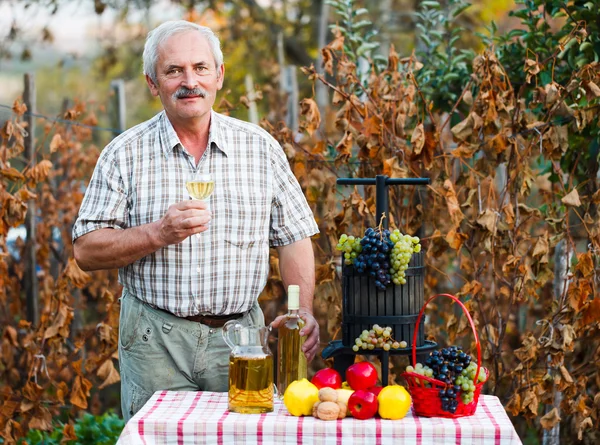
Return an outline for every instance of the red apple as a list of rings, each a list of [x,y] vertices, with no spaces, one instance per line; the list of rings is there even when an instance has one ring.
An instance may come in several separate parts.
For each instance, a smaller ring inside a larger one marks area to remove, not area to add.
[[[355,390],[365,390],[376,385],[378,380],[377,369],[369,362],[361,362],[351,365],[346,372],[346,379],[351,388]]]
[[[371,392],[377,397],[383,388],[382,386],[374,386],[369,388],[368,387],[367,391]]]
[[[348,398],[348,408],[354,418],[364,420],[372,417],[378,412],[378,399],[373,393],[366,390],[357,390]]]
[[[325,387],[329,387],[334,389],[338,389],[342,387],[342,379],[340,374],[335,370],[331,368],[325,368],[317,371],[311,380],[311,383],[315,385],[319,389]]]

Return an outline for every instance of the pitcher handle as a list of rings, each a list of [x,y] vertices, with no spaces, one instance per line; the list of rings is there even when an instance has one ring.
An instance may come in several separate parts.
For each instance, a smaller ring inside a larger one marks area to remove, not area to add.
[[[233,342],[230,336],[232,332],[237,332],[243,325],[237,320],[230,320],[223,325],[222,331],[222,335],[225,342],[230,348],[232,350],[238,345]]]

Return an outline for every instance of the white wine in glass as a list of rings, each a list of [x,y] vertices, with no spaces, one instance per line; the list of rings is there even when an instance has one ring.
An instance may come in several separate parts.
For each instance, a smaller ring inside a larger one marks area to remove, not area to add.
[[[209,174],[205,174],[195,173],[186,183],[186,187],[189,194],[193,199],[200,200],[207,200],[213,192],[215,187],[213,177]]]
[[[215,187],[214,180],[210,174],[205,174],[195,173],[186,183],[186,188],[191,198],[197,200],[201,200],[207,202],[207,209],[209,209],[208,204],[208,199],[213,192]],[[203,234],[197,233],[196,236],[198,239]]]
[[[186,183],[186,187],[189,194],[193,199],[200,200],[206,200],[211,195],[214,190],[214,181],[211,180],[207,181],[191,180]]]

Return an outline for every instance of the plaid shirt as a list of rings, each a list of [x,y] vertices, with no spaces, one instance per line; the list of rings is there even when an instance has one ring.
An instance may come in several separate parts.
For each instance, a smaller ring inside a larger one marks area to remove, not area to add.
[[[190,198],[185,187],[186,180],[197,170],[212,174],[216,186],[209,203],[213,216],[208,230],[198,236],[189,237],[179,244],[167,246],[118,270],[120,283],[141,300],[179,316],[202,314],[222,315],[249,311],[265,286],[269,270],[269,246],[287,245],[318,233],[317,224],[279,143],[260,127],[212,112],[208,147],[196,168],[193,156],[184,149],[164,110],[151,119],[132,128],[116,138],[102,151],[84,198],[73,232],[73,240],[89,232],[103,228],[124,229],[157,221],[164,215],[170,205]]]

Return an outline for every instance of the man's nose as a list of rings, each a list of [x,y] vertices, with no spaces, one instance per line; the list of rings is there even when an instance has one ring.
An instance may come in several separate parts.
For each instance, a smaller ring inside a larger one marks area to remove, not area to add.
[[[187,87],[191,89],[194,88],[198,86],[198,80],[196,75],[195,74],[193,69],[185,69],[182,84]]]

